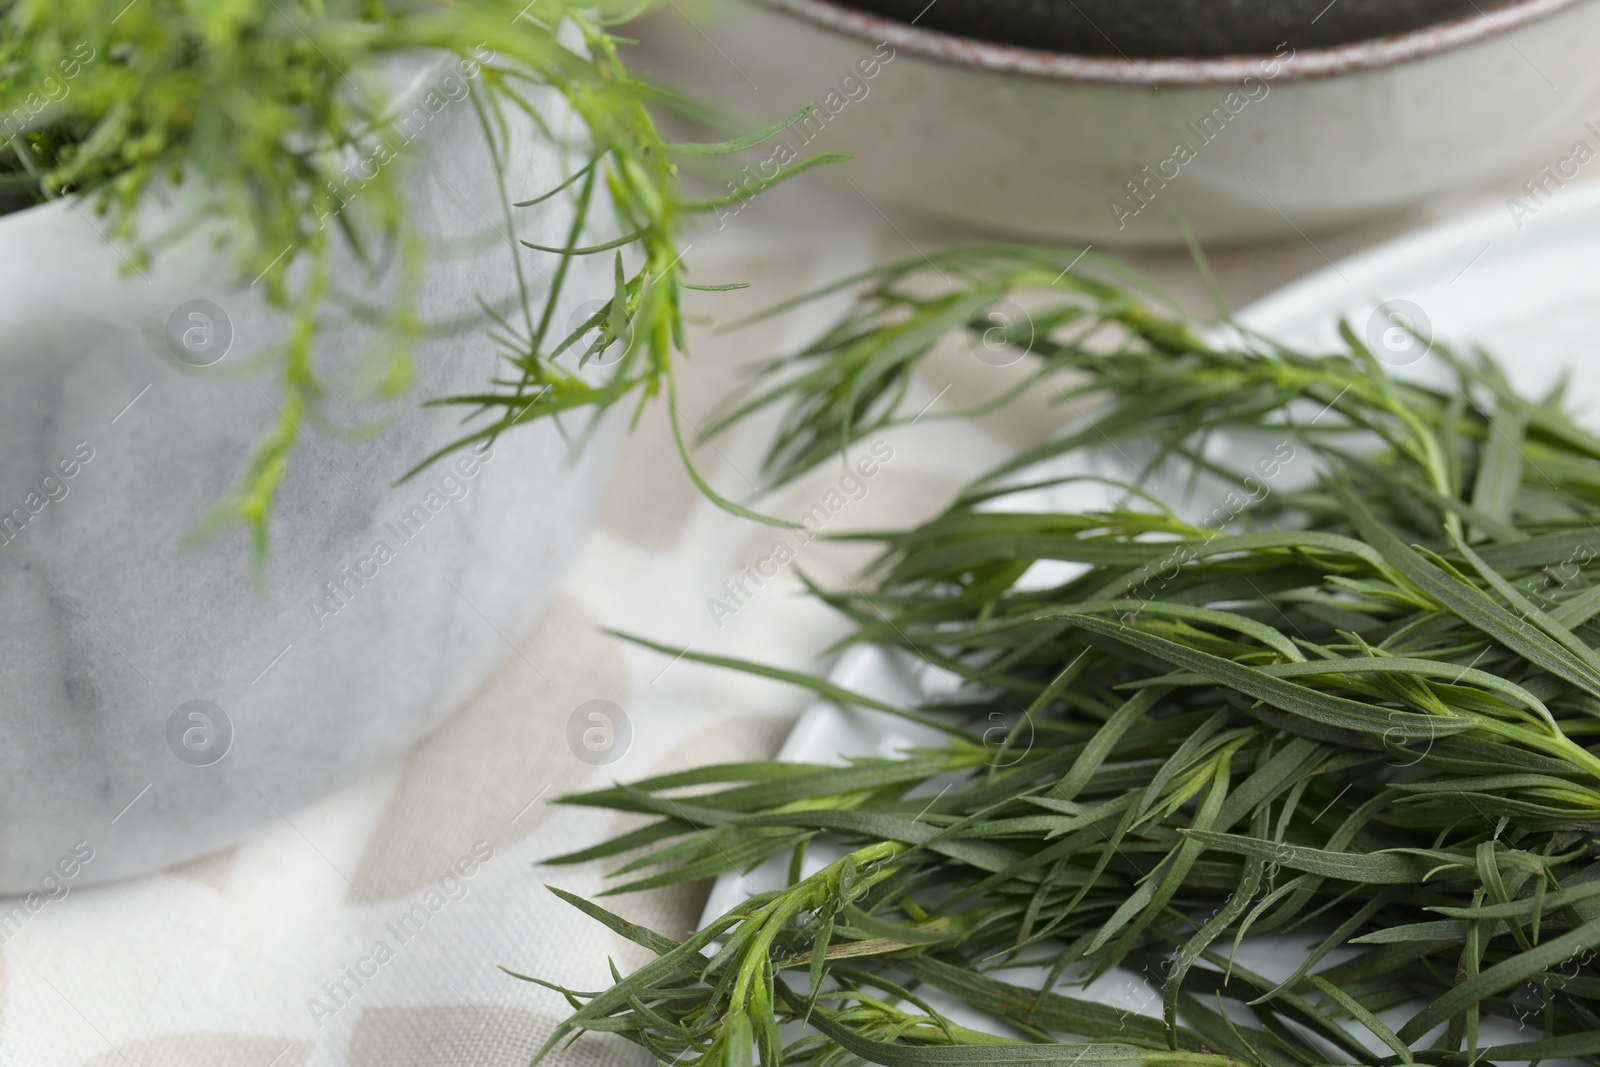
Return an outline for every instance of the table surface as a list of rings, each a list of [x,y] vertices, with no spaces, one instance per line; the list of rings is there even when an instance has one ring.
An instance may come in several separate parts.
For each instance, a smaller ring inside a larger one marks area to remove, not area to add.
[[[626,972],[646,961],[644,951],[581,916],[544,889],[547,882],[589,897],[604,888],[602,865],[550,868],[539,861],[629,828],[630,819],[548,803],[563,793],[709,762],[771,757],[807,699],[800,691],[627,647],[599,631],[611,626],[694,648],[809,670],[827,666],[818,656],[846,628],[839,618],[802,594],[793,566],[825,584],[844,585],[866,550],[813,542],[733,613],[716,619],[707,604],[743,566],[767,557],[788,534],[729,516],[700,497],[678,465],[662,410],[648,411],[627,445],[605,505],[557,599],[481,693],[405,760],[267,828],[239,846],[140,880],[80,891],[47,905],[0,948],[0,1067],[507,1067],[524,1064],[566,1011],[557,994],[507,976],[496,965],[588,990],[608,985],[607,957]],[[696,283],[752,282],[747,291],[689,294],[698,324],[680,377],[682,412],[695,425],[738,380],[740,366],[802,344],[844,305],[836,299],[734,332],[713,332],[721,324],[856,270],[978,236],[798,181],[751,204],[724,228],[690,233],[687,257]],[[916,425],[888,436],[894,456],[830,524],[829,531],[904,525],[937,512],[967,477],[1049,434],[1056,417],[1042,404],[1022,403],[1001,418]],[[1504,203],[1512,186],[1479,190],[1363,228],[1212,251],[1212,265],[1233,308],[1377,241],[1461,212]],[[776,493],[754,498],[763,427],[751,425],[699,452],[701,468],[721,491],[795,518],[827,494],[840,472],[826,468]],[[936,407],[1000,392],[1021,372],[984,365],[957,343],[928,362],[916,389]],[[565,744],[568,718],[579,705],[602,698],[623,708],[633,731],[626,753],[606,767],[585,764]],[[612,898],[612,909],[674,937],[697,920],[705,885]],[[1175,251],[1125,255],[1197,313],[1210,304],[1188,255]],[[650,1063],[650,1058],[621,1040],[588,1036],[546,1061],[571,1067]]]

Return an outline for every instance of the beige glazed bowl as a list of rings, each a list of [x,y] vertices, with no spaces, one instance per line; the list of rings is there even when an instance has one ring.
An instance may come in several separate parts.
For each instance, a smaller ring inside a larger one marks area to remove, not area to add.
[[[810,103],[811,115],[756,160],[751,170],[779,171],[789,156],[843,150],[856,158],[820,173],[884,207],[892,204],[1018,236],[1147,245],[1178,241],[1174,207],[1210,242],[1291,235],[1391,212],[1488,179],[1525,177],[1553,191],[1562,174],[1575,177],[1574,148],[1579,141],[1600,153],[1600,1],[1518,0],[1411,32],[1335,46],[1297,49],[1292,38],[1268,55],[1154,58],[1054,53],[954,36],[822,0],[715,0],[692,22],[672,8],[655,17],[644,36],[644,64],[659,81],[767,123]]]

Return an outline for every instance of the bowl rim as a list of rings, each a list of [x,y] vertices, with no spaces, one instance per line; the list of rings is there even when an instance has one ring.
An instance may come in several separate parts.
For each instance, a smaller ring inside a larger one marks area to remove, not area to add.
[[[833,0],[756,0],[782,14],[848,36],[892,47],[926,59],[980,71],[1059,82],[1088,83],[1151,89],[1241,84],[1248,76],[1279,81],[1312,80],[1381,69],[1447,52],[1493,38],[1575,7],[1587,0],[1509,0],[1468,15],[1398,34],[1297,51],[1286,41],[1277,54],[1251,54],[1209,57],[1136,57],[1059,53],[987,41],[926,28],[852,8]]]

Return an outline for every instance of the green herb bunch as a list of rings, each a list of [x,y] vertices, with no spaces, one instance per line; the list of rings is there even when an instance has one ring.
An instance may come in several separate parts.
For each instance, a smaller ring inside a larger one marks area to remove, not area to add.
[[[646,108],[664,95],[625,70],[609,25],[593,7],[560,0],[470,0],[405,3],[361,0],[0,0],[0,211],[70,195],[78,211],[97,214],[135,271],[199,226],[218,236],[246,281],[255,280],[291,317],[284,344],[265,360],[278,378],[280,418],[201,530],[239,522],[253,529],[258,559],[265,546],[270,511],[293,449],[307,426],[331,426],[323,411],[328,387],[315,355],[321,317],[341,293],[329,270],[330,249],[341,241],[375,272],[396,279],[388,307],[379,310],[385,338],[373,392],[380,401],[401,395],[412,381],[409,346],[431,329],[412,310],[426,250],[411,229],[398,167],[385,164],[403,154],[382,69],[395,58],[426,51],[454,55],[472,84],[471,105],[501,163],[512,117],[527,118],[578,156],[568,181],[549,194],[566,196],[576,208],[551,285],[532,293],[515,260],[522,306],[507,316],[488,308],[508,372],[482,396],[449,398],[488,418],[452,448],[549,416],[670,392],[673,354],[683,346],[679,291],[686,283],[676,240],[686,215],[706,208],[679,189],[673,151],[701,155],[748,148],[750,138],[728,145],[667,145]],[[608,306],[570,333],[552,321],[571,255],[616,250],[616,282]],[[182,206],[181,216],[152,233],[146,208],[158,200]],[[632,341],[601,373],[578,371],[626,337]],[[582,130],[574,140],[556,120],[552,92]],[[515,239],[515,206],[504,202],[494,228]],[[623,236],[595,247],[591,228],[607,229],[614,219]],[[357,184],[345,180],[352,158],[364,161]],[[174,186],[191,191],[187,199],[167,195]]]
[[[773,374],[761,406],[797,382],[837,403],[791,409],[774,465],[794,467],[894,415],[916,361],[950,331],[994,329],[983,309],[1021,284],[1058,294],[1030,315],[1035,378],[1099,408],[1056,440],[981,480],[940,517],[887,535],[871,593],[821,594],[858,624],[853,636],[956,676],[958,688],[914,707],[879,701],[816,678],[690,652],[687,657],[795,681],[823,696],[947,729],[947,744],[835,766],[771,762],[714,766],[570,797],[566,802],[651,816],[643,827],[556,863],[629,856],[613,894],[708,878],[788,857],[787,885],[751,896],[681,944],[564,892],[563,898],[658,956],[605,991],[564,991],[574,1010],[545,1048],[581,1030],[620,1033],[668,1063],[1215,1065],[1444,1064],[1561,1059],[1600,1063],[1600,653],[1600,581],[1584,568],[1600,554],[1600,442],[1566,414],[1563,395],[1519,396],[1492,361],[1434,346],[1437,385],[1397,380],[1348,328],[1342,352],[1303,355],[1237,330],[1201,332],[1074,251],[982,248],[936,256],[934,270],[963,277],[959,291],[920,284],[929,264],[890,267],[836,331]],[[1140,450],[1146,459],[1098,510],[1049,512],[1017,503],[1094,475],[1063,471],[1089,450]],[[1117,968],[1149,996],[1151,1015],[1110,1007],[1082,989]],[[1204,513],[1217,493],[1225,518],[1186,518],[1147,487],[1176,474]],[[929,1000],[937,995],[982,1011],[994,1024],[981,1030],[955,1025]],[[1296,963],[1270,974],[1251,969],[1254,948],[1289,940]],[[1218,460],[1207,439],[1218,433],[1268,444]]]

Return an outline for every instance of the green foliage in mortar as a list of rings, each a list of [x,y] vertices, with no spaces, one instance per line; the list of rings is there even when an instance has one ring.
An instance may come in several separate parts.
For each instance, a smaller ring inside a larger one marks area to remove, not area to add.
[[[677,184],[673,154],[712,155],[754,145],[788,123],[726,145],[668,145],[646,107],[665,94],[625,71],[607,21],[591,7],[554,0],[466,0],[450,4],[356,0],[0,0],[0,211],[67,196],[103,218],[135,270],[196,224],[220,225],[241,277],[260,280],[271,302],[293,312],[287,340],[271,359],[281,392],[280,419],[198,532],[237,522],[252,528],[258,561],[265,552],[271,506],[304,425],[317,422],[326,387],[315,356],[319,314],[335,295],[327,270],[335,228],[358,254],[375,263],[395,256],[400,289],[383,313],[386,341],[371,391],[381,400],[401,395],[413,379],[408,347],[424,330],[405,294],[417,284],[423,250],[412,233],[396,168],[381,167],[348,205],[339,190],[350,158],[375,158],[400,148],[385,115],[390,97],[380,75],[384,62],[422,49],[453,53],[474,75],[471,102],[487,132],[503,137],[507,117],[522,112],[543,127],[540,102],[554,88],[586,131],[586,159],[560,188],[578,208],[563,254],[616,250],[616,285],[608,306],[568,335],[551,329],[567,259],[546,292],[524,296],[520,327],[503,320],[494,335],[508,368],[479,396],[449,399],[494,413],[457,446],[553,415],[671,393],[673,357],[684,348],[679,293],[687,285],[675,238],[686,216],[714,205],[688,198]],[[189,214],[159,233],[141,232],[140,208],[175,183],[199,191]],[[601,248],[580,248],[586,222],[603,202],[625,237]],[[635,339],[599,379],[576,371],[623,336],[623,323]]]

